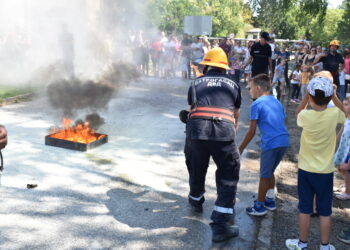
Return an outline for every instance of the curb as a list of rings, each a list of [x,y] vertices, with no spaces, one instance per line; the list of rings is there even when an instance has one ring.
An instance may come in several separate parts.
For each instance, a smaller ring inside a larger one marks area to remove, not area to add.
[[[0,100],[0,106],[3,106],[18,103],[21,101],[25,101],[34,97],[34,93],[25,93],[27,94],[23,94],[7,98]]]
[[[273,212],[268,212],[268,214],[261,220],[258,233],[257,232],[257,237],[256,250],[267,250],[271,249],[271,240],[273,221]]]

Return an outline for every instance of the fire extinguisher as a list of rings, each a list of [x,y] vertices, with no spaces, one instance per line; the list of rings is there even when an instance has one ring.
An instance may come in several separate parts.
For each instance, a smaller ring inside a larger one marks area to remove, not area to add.
[[[1,178],[3,171],[4,167],[3,162],[3,158],[1,150],[0,151],[0,165],[1,163],[0,168],[0,187],[1,185]]]

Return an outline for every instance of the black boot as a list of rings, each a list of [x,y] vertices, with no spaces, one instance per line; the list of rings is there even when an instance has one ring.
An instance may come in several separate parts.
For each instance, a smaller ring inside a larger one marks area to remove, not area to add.
[[[198,201],[194,200],[190,198],[188,198],[189,203],[192,207],[194,212],[198,213],[202,213],[203,211],[202,203],[203,204],[205,200],[205,198],[203,197]]]
[[[220,242],[225,241],[231,238],[236,237],[239,235],[239,228],[236,226],[231,226],[227,223],[210,223],[210,224],[212,231],[212,241],[215,242]]]

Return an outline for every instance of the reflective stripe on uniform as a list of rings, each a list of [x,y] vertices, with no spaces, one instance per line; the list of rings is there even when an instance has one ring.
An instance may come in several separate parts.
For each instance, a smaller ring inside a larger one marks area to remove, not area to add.
[[[197,107],[191,110],[190,113],[189,117],[191,118],[204,119],[214,120],[221,121],[226,121],[231,123],[235,123],[235,120],[233,116],[233,111],[228,109],[223,108],[211,107],[207,107],[201,106],[203,107]]]
[[[200,201],[203,197],[203,195],[198,198],[194,197],[190,195],[188,195],[189,198],[196,201]]]
[[[233,208],[226,208],[218,206],[214,206],[214,211],[216,211],[222,213],[229,214],[233,214],[234,212]]]
[[[230,110],[222,108],[210,107],[196,107],[196,108],[191,110],[191,112],[198,111],[203,111],[212,112],[221,113],[225,114],[230,115],[232,116],[233,114],[234,113]]]
[[[209,118],[212,120],[225,120],[225,119],[229,121],[230,122],[234,123],[235,122],[234,118],[231,117],[226,115],[218,114],[212,114],[200,112],[196,113],[194,113],[190,115],[190,118],[195,117],[199,117],[204,119]]]

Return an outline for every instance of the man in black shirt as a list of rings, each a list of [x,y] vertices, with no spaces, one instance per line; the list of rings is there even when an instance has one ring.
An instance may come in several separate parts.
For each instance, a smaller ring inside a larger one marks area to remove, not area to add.
[[[330,72],[332,74],[334,83],[335,84],[339,87],[339,70],[340,68],[342,70],[344,64],[344,60],[341,54],[338,53],[337,50],[339,47],[339,42],[336,40],[334,40],[330,42],[329,46],[329,50],[330,50],[328,54],[323,54],[315,60],[314,65],[315,65],[320,62],[324,63],[323,64],[323,69]],[[338,87],[337,93],[339,91]]]
[[[242,67],[244,70],[246,66],[252,63],[252,77],[253,77],[259,74],[268,74],[269,69],[270,71],[270,76],[271,80],[273,77],[272,72],[272,57],[271,59],[272,54],[271,47],[268,43],[271,39],[268,33],[266,32],[261,32],[260,35],[260,41],[252,46],[250,52],[250,57],[246,64],[245,63]]]

